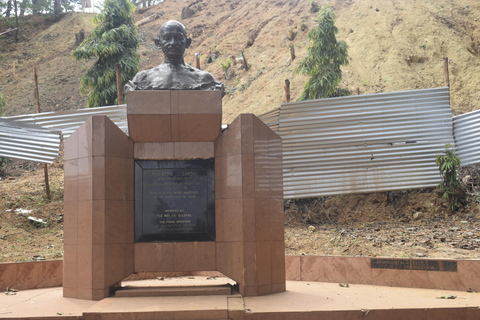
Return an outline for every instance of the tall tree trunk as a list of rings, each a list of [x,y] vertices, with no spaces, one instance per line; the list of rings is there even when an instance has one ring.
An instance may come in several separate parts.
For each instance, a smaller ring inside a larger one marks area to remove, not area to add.
[[[151,2],[153,1],[149,0],[148,1],[148,7],[152,6],[151,5]]]
[[[32,0],[32,9],[33,15],[37,15],[39,14],[38,5],[38,0]]]
[[[143,9],[144,8],[146,8],[146,0],[142,0]]]
[[[24,16],[25,12],[28,2],[28,0],[23,0],[21,4],[20,5],[20,16]],[[17,1],[18,0],[15,0],[15,4]]]
[[[8,1],[7,2],[7,8],[5,14],[6,17],[10,17],[11,12],[12,8],[12,1],[10,0]]]
[[[17,9],[17,0],[14,0],[15,17],[16,21],[16,28],[14,37],[15,43],[18,42],[18,29],[19,27]]]
[[[54,17],[55,21],[58,21],[62,12],[60,0],[54,0]]]

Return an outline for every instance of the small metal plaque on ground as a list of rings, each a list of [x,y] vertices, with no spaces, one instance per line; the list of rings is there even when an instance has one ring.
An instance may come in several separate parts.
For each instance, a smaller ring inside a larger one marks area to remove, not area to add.
[[[416,259],[385,259],[371,258],[371,269],[388,269],[411,270],[436,271],[442,271],[457,272],[457,262],[450,260],[438,260]]]
[[[214,180],[214,159],[204,160],[135,160],[135,242],[174,241],[215,241],[215,203]]]

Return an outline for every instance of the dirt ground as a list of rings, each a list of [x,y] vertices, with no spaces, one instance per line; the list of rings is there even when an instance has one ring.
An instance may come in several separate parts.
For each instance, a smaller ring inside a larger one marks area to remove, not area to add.
[[[29,161],[13,160],[5,169],[0,176],[0,262],[20,262],[49,259],[63,259],[63,164],[56,162],[48,166],[51,199],[46,198],[43,164],[36,164]],[[32,221],[27,218],[32,217],[42,219],[44,223]]]
[[[200,53],[201,67],[226,84],[227,94],[223,99],[223,122],[230,123],[241,113],[261,114],[279,107],[284,100],[283,82],[290,79],[292,101],[299,96],[306,78],[294,72],[296,65],[305,54],[307,46],[306,34],[315,25],[318,14],[310,11],[310,0],[166,0],[144,12],[137,11],[134,15],[136,22],[155,13],[160,18],[139,28],[140,70],[154,67],[163,61],[162,53],[152,44],[161,24],[168,19],[182,20],[192,38],[192,46],[186,52],[186,63],[194,64],[194,52]],[[443,58],[449,57],[452,114],[460,114],[479,109],[478,75],[480,71],[480,2],[473,0],[407,0],[403,1],[363,0],[317,0],[318,5],[332,4],[337,15],[338,39],[346,41],[349,46],[350,64],[344,68],[343,85],[354,91],[358,86],[361,94],[398,91],[444,86]],[[450,215],[434,190],[419,190],[287,201],[285,205],[285,231],[286,251],[290,254],[329,254],[404,257],[478,258],[479,235],[478,188],[480,181],[477,168],[466,168],[463,173],[468,199],[457,213]],[[87,95],[79,95],[80,79],[95,61],[77,62],[70,56],[75,47],[75,34],[82,30],[93,31],[92,14],[67,13],[56,23],[41,17],[26,17],[21,19],[20,42],[14,44],[12,34],[0,36],[0,91],[5,97],[7,105],[2,111],[4,116],[35,113],[32,64],[36,62],[40,86],[40,111],[68,110],[86,107]],[[0,176],[0,262],[29,261],[33,259],[55,259],[62,258],[63,164],[60,160],[49,166],[52,200],[44,198],[43,166],[23,161],[13,161]],[[234,75],[227,80],[220,65],[228,59],[232,59]],[[47,224],[29,222],[28,217],[15,213],[15,209],[33,210],[28,215],[46,220]],[[181,9],[188,6],[196,12],[191,18],[180,19]],[[0,32],[12,27],[12,20],[0,19]],[[239,57],[243,51],[250,67],[248,71],[242,68]],[[289,45],[295,46],[296,58],[292,62]]]
[[[225,124],[232,122],[238,114],[250,112],[259,115],[279,107],[284,100],[284,80],[290,79],[292,100],[297,99],[307,78],[293,71],[306,52],[308,31],[315,26],[318,14],[310,11],[310,0],[167,0],[145,11],[136,10],[134,17],[137,22],[155,13],[159,18],[138,28],[140,71],[161,64],[163,56],[153,43],[161,24],[170,19],[182,20],[192,38],[192,45],[185,53],[186,63],[194,64],[194,53],[199,52],[202,69],[210,72],[227,86],[227,94],[223,100],[223,120]],[[398,91],[444,86],[443,58],[449,57],[452,111],[455,115],[479,109],[480,93],[477,79],[480,72],[480,3],[475,0],[424,0],[387,1],[377,0],[315,0],[318,5],[332,4],[337,16],[338,40],[345,40],[349,46],[350,64],[343,68],[344,74],[343,85],[355,92],[357,86],[362,94]],[[40,87],[41,111],[66,110],[86,107],[87,96],[79,93],[81,77],[94,61],[77,62],[70,56],[75,47],[75,34],[84,29],[90,32],[94,27],[91,22],[93,15],[84,13],[67,13],[57,24],[37,16],[21,18],[20,43],[14,44],[12,34],[0,36],[0,92],[6,96],[7,106],[3,112],[8,116],[35,112],[32,63],[37,64]],[[232,59],[234,75],[227,80],[222,68],[222,62]],[[183,7],[191,7],[196,13],[188,19],[181,19],[180,15]],[[0,19],[0,32],[10,28],[14,20]],[[243,51],[250,69],[244,70],[239,59]],[[289,45],[294,45],[296,57],[292,62]],[[16,75],[13,76],[13,62],[16,62]]]
[[[464,178],[467,197],[458,211],[453,214],[447,211],[446,205],[434,189],[428,189],[293,200],[285,200],[285,246],[287,254],[335,255],[383,257],[418,257],[437,258],[476,259],[480,258],[480,221],[479,204],[480,166],[465,168],[461,173]],[[35,165],[30,162],[17,160],[10,163],[0,175],[0,263],[63,258],[63,165],[60,160],[48,166],[51,194],[51,200],[46,199],[43,165]],[[46,224],[29,221],[29,216],[42,219]],[[19,209],[32,210],[22,214]]]

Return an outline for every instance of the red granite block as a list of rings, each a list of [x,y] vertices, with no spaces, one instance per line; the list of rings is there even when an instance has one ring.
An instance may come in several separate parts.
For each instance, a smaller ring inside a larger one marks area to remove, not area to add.
[[[234,156],[217,157],[215,160],[215,199],[238,198],[242,197],[242,161],[241,155],[232,155]]]
[[[93,200],[93,173],[94,175],[93,166],[93,157],[86,157],[84,158],[79,158],[77,161],[77,198],[79,201],[88,200]]]
[[[73,160],[78,158],[77,149],[78,149],[77,144],[77,139],[78,131],[76,131],[70,135],[64,142],[64,159],[65,161],[69,160]]]
[[[135,143],[134,150],[134,158],[137,159],[153,160],[160,159],[173,159],[175,156],[175,146],[174,142],[139,142]]]
[[[92,247],[92,289],[102,289],[106,288],[105,279],[106,275],[111,273],[112,271],[106,269],[105,259],[106,255],[105,244],[104,243],[100,244],[93,244]]]
[[[241,118],[238,116],[218,138],[215,143],[215,156],[237,155],[242,153],[242,147],[243,139],[242,135]]]
[[[64,162],[64,202],[74,201],[78,201],[78,160],[73,158],[72,160],[68,160]]]
[[[256,258],[257,282],[258,287],[266,285],[270,285],[271,287],[272,281],[272,256],[271,241],[258,241],[257,239],[256,246]]]
[[[221,114],[179,114],[178,120],[179,124],[179,141],[184,142],[197,142],[201,141],[208,142],[214,142],[220,134],[221,128],[221,122],[222,118]]]
[[[105,199],[105,190],[106,178],[105,174],[106,170],[105,166],[106,164],[106,157],[102,156],[96,156],[92,158],[93,175],[92,173],[92,199],[96,199],[101,200]]]
[[[104,155],[114,157],[120,157],[133,158],[133,149],[134,145],[132,140],[113,122],[107,117],[105,117],[105,150]]]
[[[0,290],[4,291],[7,287],[14,288],[16,288],[17,284],[17,264],[14,264],[9,263],[5,264],[0,264]]]
[[[133,158],[126,158],[106,157],[105,166],[105,200],[134,200],[134,162]]]
[[[93,238],[93,226],[92,228],[93,220],[93,215],[92,211],[93,209],[92,204],[92,200],[88,200],[84,201],[78,201],[77,224],[77,244],[92,244]]]
[[[89,118],[86,122],[79,127],[76,132],[77,140],[77,158],[81,158],[90,157],[93,155],[92,132],[92,118]]]
[[[136,142],[168,142],[172,141],[171,120],[171,115],[128,115],[128,123],[129,133],[130,139]]]
[[[347,274],[346,282],[350,283],[359,284],[372,284],[372,274],[371,263],[370,258],[362,257],[346,257],[344,261],[346,266]]]
[[[300,281],[321,281],[324,277],[324,261],[323,257],[319,256],[301,256],[300,265],[301,274],[300,275]]]
[[[92,223],[91,227],[92,231],[92,239],[91,244],[104,244],[106,241],[106,217],[105,213],[106,209],[106,200],[93,200],[92,203],[92,212],[91,210],[92,215],[91,219]],[[83,243],[78,243],[81,244]]]
[[[174,247],[173,243],[134,243],[134,272],[148,272],[163,271],[167,272],[174,271]]]
[[[242,198],[243,215],[244,233],[244,237],[245,241],[256,241],[256,223],[255,202],[255,198],[247,198]]]
[[[286,280],[285,269],[285,250],[284,241],[283,240],[279,241],[270,241],[271,251],[271,278],[272,284],[284,284]]]
[[[63,286],[70,288],[77,288],[77,275],[78,267],[77,263],[78,257],[78,246],[74,245],[64,244],[63,275]]]
[[[63,260],[54,260],[52,261],[46,261],[42,262],[42,268],[43,266],[41,281],[38,287],[40,288],[55,287],[61,286],[63,282]]]
[[[252,287],[256,287],[258,282],[257,275],[257,254],[258,256],[256,242],[252,241],[245,241],[244,244],[245,268],[245,286]]]
[[[242,114],[240,115],[241,121],[241,125],[242,145],[241,150],[242,154],[249,154],[253,153],[254,139],[254,120],[253,120],[255,116],[252,114]]]
[[[77,201],[69,201],[64,203],[64,228],[63,226],[64,232],[64,244],[77,244],[78,217],[77,210]]]
[[[286,280],[291,281],[300,281],[300,272],[301,274],[300,265],[300,256],[288,255],[286,255],[285,258],[286,279]]]
[[[131,91],[127,92],[127,115],[136,114],[136,115],[143,114],[141,115],[170,114],[171,112],[171,90],[145,90],[143,91]]]
[[[216,243],[216,269],[222,273],[227,276],[231,276],[233,272],[232,246],[232,242],[225,242],[217,240]]]
[[[214,142],[175,142],[175,159],[179,160],[180,159],[209,159],[214,157]]]
[[[190,90],[183,90],[178,92],[178,103],[179,107],[178,112],[180,114],[222,114],[222,99],[220,91],[212,91]]]
[[[174,271],[204,271],[215,270],[216,257],[215,248],[215,242],[178,242],[173,244],[174,246]]]
[[[93,249],[92,244],[80,244],[76,247],[78,248],[77,265],[77,288],[88,289],[92,289],[92,257]]]

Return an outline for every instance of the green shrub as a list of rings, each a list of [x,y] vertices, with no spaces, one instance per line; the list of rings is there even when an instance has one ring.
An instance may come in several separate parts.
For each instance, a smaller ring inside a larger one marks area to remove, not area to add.
[[[442,192],[442,200],[449,202],[448,208],[452,213],[460,206],[459,201],[462,197],[462,186],[457,176],[457,169],[460,165],[460,158],[456,154],[456,149],[449,147],[453,147],[449,144],[445,144],[445,149],[443,153],[438,155],[436,159],[436,164],[438,165],[441,178],[441,181],[437,187],[438,190]]]
[[[222,61],[221,64],[223,72],[225,72],[229,69],[232,64],[233,63],[231,59],[227,59],[226,61]]]

